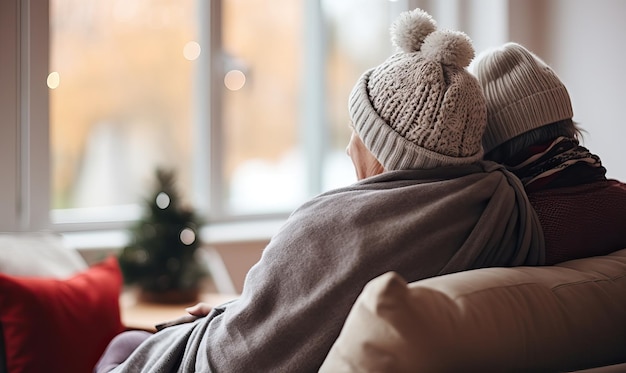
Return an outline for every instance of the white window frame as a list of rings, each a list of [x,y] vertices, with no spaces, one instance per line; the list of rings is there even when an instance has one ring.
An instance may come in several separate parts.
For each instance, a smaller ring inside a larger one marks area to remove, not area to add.
[[[140,206],[124,206],[127,219],[107,218],[106,210],[101,210],[96,219],[89,215],[81,215],[79,211],[53,212],[51,222],[50,199],[50,164],[48,88],[45,83],[49,72],[49,0],[1,0],[0,5],[0,46],[4,52],[0,55],[0,111],[2,115],[0,131],[0,232],[52,230],[60,232],[77,231],[122,230],[139,217]],[[204,105],[197,105],[196,143],[197,155],[192,166],[197,178],[194,182],[194,198],[201,213],[211,211],[211,222],[252,221],[267,218],[282,220],[289,213],[257,216],[244,216],[230,217],[225,214],[222,197],[221,160],[221,117],[219,92],[222,79],[221,58],[214,58],[220,53],[221,27],[221,0],[198,0],[200,11],[210,22],[201,22],[200,43],[204,52],[199,63],[210,68],[210,73],[198,75],[197,96],[207,100]],[[306,0],[306,41],[311,47],[305,60],[311,63],[306,69],[313,72],[305,83],[309,88],[304,111],[306,120],[316,123],[324,122],[323,93],[323,59],[324,41],[321,17],[320,0]],[[392,17],[409,8],[417,7],[441,9],[451,7],[457,10],[446,13],[459,25],[477,27],[471,12],[477,5],[468,5],[462,0],[438,0],[436,5],[427,0],[389,0]],[[313,139],[304,147],[309,163],[307,167],[315,174],[308,188],[311,195],[321,190],[322,156],[328,143],[324,133],[310,130],[320,126],[308,125],[302,120],[307,139]],[[491,0],[492,3],[503,3],[500,10],[504,20],[508,10],[506,1]],[[504,32],[507,26],[505,21],[500,27]],[[198,124],[207,122],[215,124],[210,126]],[[489,24],[482,29],[489,30]]]
[[[49,123],[48,96],[46,81],[48,73],[48,40],[49,16],[48,0],[3,0],[0,4],[0,45],[3,51],[3,55],[0,60],[0,80],[2,95],[0,101],[0,111],[3,115],[0,130],[0,168],[2,172],[0,179],[0,210],[0,231],[28,231],[48,229],[50,224],[48,219],[50,200],[48,124]]]

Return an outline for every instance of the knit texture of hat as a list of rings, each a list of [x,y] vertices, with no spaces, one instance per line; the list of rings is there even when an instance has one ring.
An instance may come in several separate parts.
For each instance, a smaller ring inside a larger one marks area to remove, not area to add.
[[[573,112],[569,95],[566,88],[554,71],[538,57],[521,45],[514,43],[507,43],[501,47],[483,52],[475,62],[474,71],[483,89],[487,104],[488,122],[483,139],[483,145],[486,152],[519,135],[542,126],[573,117]]]
[[[429,14],[418,8],[401,14],[391,27],[391,41],[400,50],[378,66],[365,72],[354,87],[349,99],[349,112],[355,130],[365,145],[386,170],[423,169],[472,163],[482,158],[483,154],[481,140],[486,124],[486,104],[478,80],[466,70],[475,53],[469,37],[461,32],[437,30],[435,22]]]

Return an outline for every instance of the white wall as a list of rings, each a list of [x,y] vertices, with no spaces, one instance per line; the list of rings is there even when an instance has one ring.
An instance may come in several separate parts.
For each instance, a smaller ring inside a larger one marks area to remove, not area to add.
[[[618,0],[530,0],[520,1],[510,0],[511,39],[526,45],[553,67],[568,88],[574,109],[574,118],[586,132],[583,139],[583,144],[600,157],[608,171],[606,176],[626,181],[626,163],[622,147],[626,138],[626,128],[623,111],[626,107],[626,43],[622,40],[626,32],[626,23],[624,19],[626,12],[626,1]]]
[[[626,34],[626,24],[623,19],[626,14],[626,2],[621,0],[598,0],[592,1],[568,0],[557,1],[559,13],[562,15],[554,25],[555,29],[553,45],[563,45],[560,52],[555,52],[553,58],[557,69],[568,86],[573,100],[575,118],[588,132],[584,144],[599,155],[608,171],[608,176],[626,181],[626,166],[623,148],[626,137],[626,126],[624,122],[624,111],[626,107],[626,44],[623,39]]]

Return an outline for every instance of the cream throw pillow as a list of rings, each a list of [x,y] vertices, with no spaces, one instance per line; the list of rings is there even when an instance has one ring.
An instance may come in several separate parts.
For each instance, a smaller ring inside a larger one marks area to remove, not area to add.
[[[43,233],[0,233],[0,273],[16,276],[49,277],[56,278],[67,278],[87,268],[87,263],[76,250],[66,246],[61,236],[53,233],[41,232]]]
[[[626,249],[607,256],[577,260],[550,267],[488,268],[437,277],[409,284],[392,271],[371,281],[355,303],[339,337],[321,368],[321,372],[516,372],[574,370],[626,361]]]

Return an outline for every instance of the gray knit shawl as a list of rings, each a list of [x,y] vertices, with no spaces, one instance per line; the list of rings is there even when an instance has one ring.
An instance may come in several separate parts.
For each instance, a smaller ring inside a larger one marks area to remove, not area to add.
[[[479,162],[471,165],[427,170],[408,170],[388,172],[318,196],[295,210],[265,249],[261,259],[248,273],[240,298],[216,308],[206,317],[191,323],[164,329],[145,341],[124,364],[116,368],[115,372],[313,372],[318,370],[338,334],[353,303],[368,281],[388,271],[395,271],[410,282],[447,273],[489,266],[538,265],[544,262],[543,236],[539,223],[518,179],[496,163]]]

